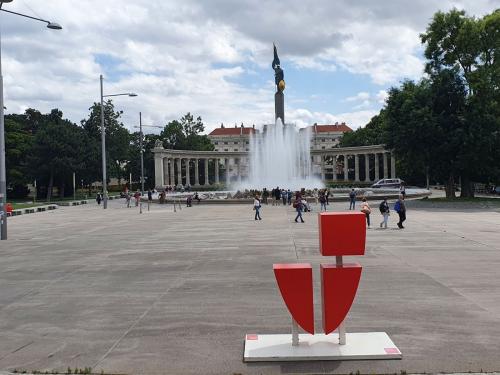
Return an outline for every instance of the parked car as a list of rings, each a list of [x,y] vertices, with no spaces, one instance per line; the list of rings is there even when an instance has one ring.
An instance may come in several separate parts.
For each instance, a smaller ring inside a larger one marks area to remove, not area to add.
[[[393,178],[395,179],[382,179],[376,182],[376,183],[370,186],[373,188],[399,188],[404,182],[404,181],[398,178]]]

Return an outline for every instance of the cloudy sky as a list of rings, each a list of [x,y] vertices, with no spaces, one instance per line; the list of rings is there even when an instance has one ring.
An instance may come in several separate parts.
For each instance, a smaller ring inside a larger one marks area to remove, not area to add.
[[[364,125],[382,107],[387,89],[406,78],[417,79],[422,75],[423,59],[419,36],[425,29],[435,10],[464,9],[471,15],[481,16],[500,7],[500,0],[326,0],[322,1],[188,0],[167,1],[163,0],[15,0],[3,8],[61,23],[62,31],[49,30],[41,23],[0,12],[5,104],[8,113],[20,113],[30,106],[45,112],[53,108],[62,109],[64,115],[77,123],[88,114],[88,108],[99,99],[99,74],[105,75],[105,95],[133,91],[138,97],[119,97],[114,100],[116,107],[124,111],[123,122],[130,128],[137,124],[140,110],[145,124],[163,124],[188,112],[202,116],[208,131],[222,123],[232,126],[236,123],[259,125],[272,122],[274,114],[274,73],[271,68],[273,40],[277,45],[287,85],[285,109],[287,121],[302,126],[318,123],[346,122],[354,128]]]

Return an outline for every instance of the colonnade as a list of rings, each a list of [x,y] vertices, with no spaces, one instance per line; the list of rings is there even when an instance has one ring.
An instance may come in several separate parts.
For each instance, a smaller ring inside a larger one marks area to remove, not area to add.
[[[383,178],[396,178],[396,164],[394,154],[385,150],[375,151],[349,152],[341,153],[342,149],[333,149],[331,150],[321,150],[321,152],[316,152],[320,158],[320,171],[322,180],[331,179],[326,175],[331,175],[332,181],[342,181],[368,182],[377,181]],[[364,166],[364,172],[360,169],[362,163]]]

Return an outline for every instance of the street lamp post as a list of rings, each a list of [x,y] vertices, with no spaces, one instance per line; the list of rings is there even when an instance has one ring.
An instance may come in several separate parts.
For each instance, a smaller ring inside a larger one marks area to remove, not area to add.
[[[144,152],[143,143],[143,133],[142,128],[144,127],[159,128],[163,128],[162,126],[152,125],[143,125],[142,122],[142,114],[143,113],[139,112],[139,134],[140,140],[139,138],[140,148],[140,153],[141,175],[141,196],[144,195],[144,161],[143,156]],[[134,126],[135,129],[138,126]]]
[[[103,192],[103,209],[107,209],[107,202],[108,198],[107,189],[107,184],[106,161],[105,137],[104,116],[104,97],[125,96],[134,97],[138,95],[134,93],[127,93],[115,94],[103,95],[103,76],[101,73],[100,78],[100,92],[101,114],[101,138],[102,164],[103,180],[102,184]]]
[[[5,153],[5,135],[4,112],[3,81],[1,59],[1,34],[0,36],[0,240],[7,240],[7,222],[6,203],[7,195]],[[0,11],[28,18],[46,23],[48,28],[58,30],[63,29],[60,25],[43,19],[34,17],[11,11],[6,10],[2,8],[3,4],[12,2],[12,0],[0,0]]]

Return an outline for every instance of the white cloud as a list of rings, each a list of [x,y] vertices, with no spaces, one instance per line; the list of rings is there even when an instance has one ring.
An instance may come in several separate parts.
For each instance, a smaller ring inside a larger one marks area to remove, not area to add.
[[[22,0],[3,5],[9,9],[29,14],[34,10],[42,17],[60,23],[65,29],[54,32],[35,22],[1,12],[3,67],[6,106],[11,113],[31,107],[46,111],[58,107],[71,119],[76,122],[85,117],[91,104],[99,99],[99,74],[104,72],[106,93],[133,91],[139,94],[138,98],[116,97],[115,105],[124,111],[124,123],[130,127],[137,123],[140,110],[148,123],[163,123],[189,112],[202,116],[209,130],[221,123],[267,123],[274,118],[272,72],[270,68],[272,40],[277,42],[283,65],[298,67],[306,78],[310,71],[363,74],[376,85],[383,85],[377,93],[367,89],[337,104],[345,106],[334,115],[326,108],[316,112],[287,106],[287,119],[305,125],[317,122],[345,121],[355,127],[364,125],[386,98],[385,86],[396,84],[404,77],[418,78],[422,71],[421,48],[418,34],[423,31],[435,11],[456,6],[480,15],[495,9],[494,0],[461,1],[457,0],[392,0],[384,2],[338,0],[334,2],[325,0],[309,4],[298,0],[262,3],[248,0],[235,3],[229,0],[198,1],[192,0],[178,1],[140,0],[125,2],[119,0],[53,1],[30,0],[28,8]],[[270,80],[261,87],[254,85],[257,67],[265,68]],[[299,95],[289,104],[304,106]],[[300,94],[301,87],[288,81],[294,92]],[[114,61],[115,66],[99,65],[106,60]]]

